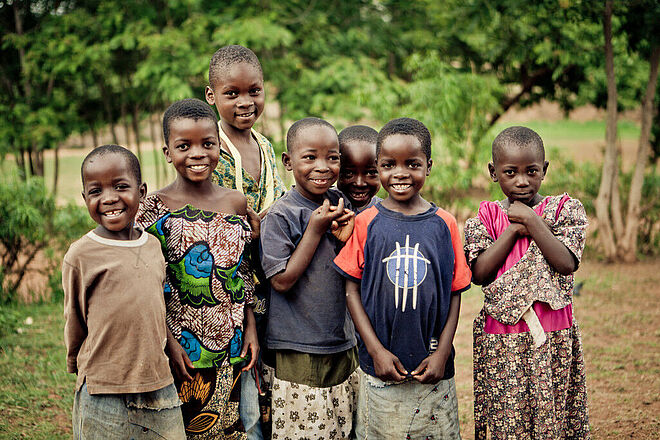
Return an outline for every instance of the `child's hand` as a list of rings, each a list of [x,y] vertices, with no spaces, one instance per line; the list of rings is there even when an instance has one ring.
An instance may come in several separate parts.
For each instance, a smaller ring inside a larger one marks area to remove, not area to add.
[[[242,368],[242,371],[248,371],[255,365],[258,358],[260,348],[259,346],[255,322],[253,317],[252,319],[247,318],[245,324],[243,338],[243,345],[240,357],[244,358],[249,355],[249,363]]]
[[[528,206],[523,203],[518,201],[514,201],[510,206],[508,210],[508,218],[511,223],[517,223],[522,224],[526,226],[530,220],[534,219],[534,217],[538,217],[534,211]]]
[[[351,235],[354,228],[355,220],[355,214],[352,210],[344,209],[344,214],[332,222],[331,226],[331,230],[334,236],[339,240],[345,243]],[[338,206],[336,209],[338,210]]]
[[[329,200],[325,199],[323,203],[320,207],[313,211],[308,224],[308,228],[318,235],[321,235],[325,233],[331,225],[333,221],[340,217],[344,212],[344,206],[343,199],[340,200],[336,208],[331,209]]]
[[[424,384],[434,384],[441,380],[444,374],[446,363],[449,354],[443,354],[439,349],[427,357],[419,364],[411,374],[414,379]]]
[[[511,230],[515,235],[517,237],[529,236],[530,235],[528,230],[526,226],[520,223],[512,223],[506,228]]]
[[[261,219],[259,215],[252,208],[248,206],[247,211],[248,221],[252,230],[251,233],[251,237],[253,241],[258,239],[260,234],[260,225]]]
[[[172,338],[173,339],[168,338],[167,347],[166,347],[169,357],[171,368],[178,382],[191,381],[192,377],[187,370],[193,370],[194,367],[187,354],[179,342]]]
[[[408,374],[403,365],[398,358],[398,357],[389,351],[383,348],[376,353],[372,358],[373,359],[376,376],[383,381],[396,381],[398,382],[404,380]]]

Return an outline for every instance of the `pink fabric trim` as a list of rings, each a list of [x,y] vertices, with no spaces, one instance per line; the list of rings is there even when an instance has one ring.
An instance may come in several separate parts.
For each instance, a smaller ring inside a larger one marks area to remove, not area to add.
[[[536,313],[543,328],[546,332],[570,328],[572,324],[572,306],[570,305],[558,310],[553,310],[547,303],[535,302],[532,307]],[[495,240],[503,233],[510,224],[507,214],[497,202],[483,201],[480,205],[478,216],[490,236]],[[490,334],[521,333],[530,331],[527,325],[522,319],[516,325],[508,325],[501,323],[489,315],[486,315],[484,331]],[[502,266],[498,271],[496,278],[498,278],[517,263],[527,251],[530,245],[530,238],[525,237],[518,239]],[[540,217],[551,197],[547,197],[533,209]],[[557,219],[564,204],[569,198],[566,194],[559,203],[555,219]]]

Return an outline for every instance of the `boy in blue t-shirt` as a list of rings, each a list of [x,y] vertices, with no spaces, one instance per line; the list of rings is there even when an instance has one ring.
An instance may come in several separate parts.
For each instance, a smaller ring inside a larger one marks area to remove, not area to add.
[[[452,215],[423,199],[419,193],[432,166],[430,133],[421,122],[407,117],[387,122],[377,137],[377,164],[381,184],[388,194],[388,198],[358,214],[353,234],[334,261],[337,269],[346,279],[347,304],[360,337],[359,355],[362,372],[358,397],[356,432],[358,438],[460,438],[453,363],[454,352],[452,343],[457,325],[460,306],[460,293],[469,288],[471,274],[466,262],[456,221]]]
[[[343,193],[332,187],[339,174],[340,158],[337,134],[332,124],[317,118],[305,118],[293,124],[287,134],[287,151],[282,155],[285,169],[293,172],[296,185],[272,205],[261,226],[261,259],[263,270],[271,285],[271,292],[265,345],[274,353],[274,375],[272,390],[272,416],[273,438],[347,438],[351,431],[354,407],[353,388],[358,360],[353,324],[347,311],[343,279],[331,266],[339,248],[352,232],[354,212],[344,209]]]

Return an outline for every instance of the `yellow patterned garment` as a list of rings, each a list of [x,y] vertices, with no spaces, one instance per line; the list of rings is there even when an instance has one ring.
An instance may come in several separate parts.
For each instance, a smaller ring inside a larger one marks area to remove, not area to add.
[[[258,182],[243,169],[242,175],[243,185],[243,193],[246,197],[248,201],[248,205],[257,212],[260,212],[267,208],[275,200],[279,199],[286,189],[281,179],[276,165],[276,161],[272,145],[266,137],[253,130],[252,133],[260,148],[261,166],[261,172]],[[236,184],[236,179],[235,158],[221,147],[219,161],[217,167],[213,174],[213,181],[224,188],[237,189]],[[267,195],[269,179],[273,184],[273,199],[269,201]],[[272,179],[267,178],[271,175]]]

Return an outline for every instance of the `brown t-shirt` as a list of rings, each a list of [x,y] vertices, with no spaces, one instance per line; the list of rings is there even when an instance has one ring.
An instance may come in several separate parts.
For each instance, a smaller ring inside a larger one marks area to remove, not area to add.
[[[63,260],[64,313],[66,320],[64,335],[67,352],[67,371],[78,375],[76,390],[86,381],[88,392],[92,394],[115,394],[148,392],[160,389],[173,382],[167,357],[164,351],[167,335],[163,289],[166,265],[157,238],[143,231],[138,239],[125,241],[106,239],[91,231],[71,245]]]

